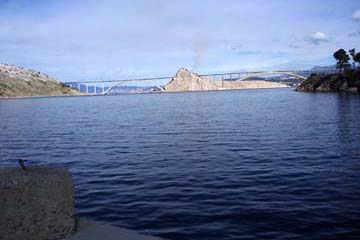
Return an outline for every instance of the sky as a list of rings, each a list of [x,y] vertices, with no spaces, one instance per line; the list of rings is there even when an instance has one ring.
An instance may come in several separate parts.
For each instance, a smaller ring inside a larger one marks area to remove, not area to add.
[[[140,77],[173,76],[181,66],[202,74],[208,73],[253,70],[297,68],[305,68],[316,65],[334,65],[333,52],[340,48],[348,49],[353,48],[360,50],[360,0],[272,0],[141,0],[103,1],[89,0],[85,1],[69,0],[0,0],[0,62],[38,70],[63,81],[107,80]]]

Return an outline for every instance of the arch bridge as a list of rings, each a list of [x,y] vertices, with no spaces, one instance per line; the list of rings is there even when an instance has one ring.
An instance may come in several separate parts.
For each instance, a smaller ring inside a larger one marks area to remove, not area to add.
[[[116,80],[111,80],[68,82],[63,82],[63,84],[69,87],[80,91],[89,95],[105,95],[109,94],[132,93],[159,91],[165,91],[165,85],[171,81],[174,77],[153,77],[151,78],[140,78]],[[199,74],[199,76],[205,79],[211,79],[214,81],[221,81],[223,86],[225,81],[241,81],[256,77],[265,77],[273,75],[281,76],[282,75],[292,77],[296,79],[303,80],[307,79],[312,73],[323,75],[337,73],[340,71],[336,69],[327,69],[325,70],[278,70],[260,71],[238,72],[221,73],[203,74]]]

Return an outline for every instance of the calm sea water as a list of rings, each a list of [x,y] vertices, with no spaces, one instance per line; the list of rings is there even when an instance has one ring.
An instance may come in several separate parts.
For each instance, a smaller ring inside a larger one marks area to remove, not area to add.
[[[75,183],[77,212],[81,216],[171,239],[197,240],[242,239],[360,239],[360,96],[350,95],[298,93],[288,89],[275,90],[255,90],[162,94],[126,95],[117,96],[18,99],[0,100],[0,166],[16,166],[15,160],[19,157],[30,159],[32,164],[64,165],[72,171]]]

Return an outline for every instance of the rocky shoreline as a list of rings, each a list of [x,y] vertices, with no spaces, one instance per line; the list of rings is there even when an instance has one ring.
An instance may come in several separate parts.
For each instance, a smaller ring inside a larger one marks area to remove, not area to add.
[[[297,88],[296,91],[305,92],[347,92],[360,94],[360,70],[349,70],[343,73],[327,75],[323,76],[314,74],[310,76],[307,80],[303,81]]]

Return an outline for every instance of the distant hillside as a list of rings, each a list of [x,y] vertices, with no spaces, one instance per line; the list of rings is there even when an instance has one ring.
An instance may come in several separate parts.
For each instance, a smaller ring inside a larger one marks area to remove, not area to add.
[[[77,91],[69,88],[65,86],[61,83],[50,77],[37,71],[26,69],[23,68],[5,64],[0,64],[0,97],[17,97],[40,96],[49,96],[68,95],[72,95],[81,94]]]
[[[311,69],[311,71],[314,71],[312,72],[317,71],[332,70],[336,69],[336,65],[332,65],[328,66],[316,66]]]

